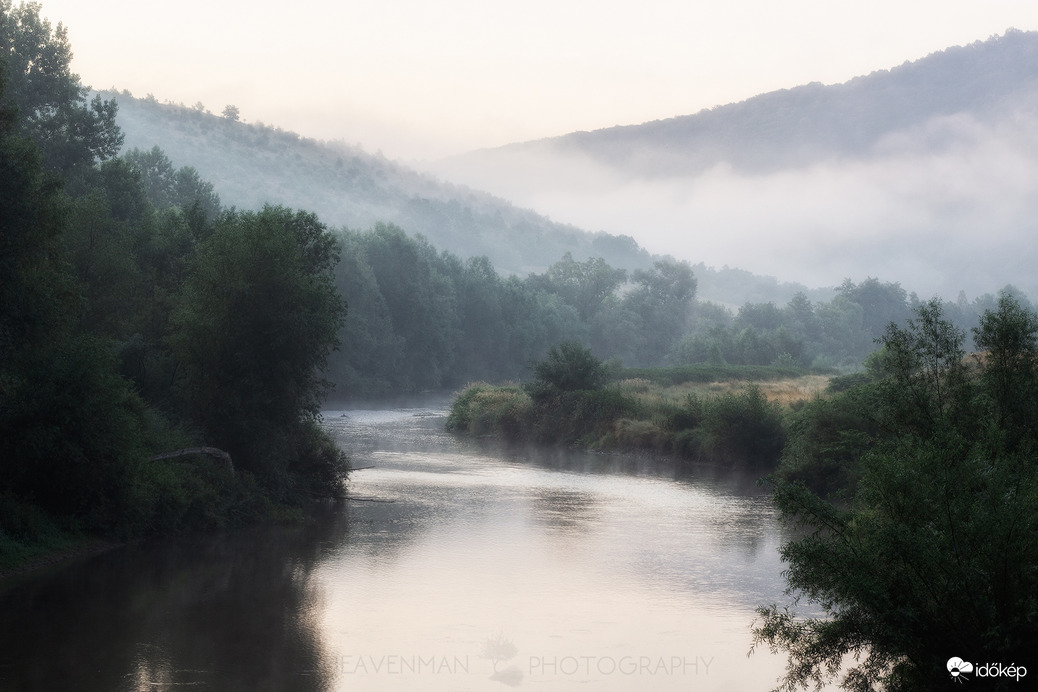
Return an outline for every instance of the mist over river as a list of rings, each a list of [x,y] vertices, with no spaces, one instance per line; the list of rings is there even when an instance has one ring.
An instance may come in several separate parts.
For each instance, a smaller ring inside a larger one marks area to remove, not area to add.
[[[180,688],[223,690],[761,690],[773,687],[785,661],[762,650],[748,657],[755,605],[785,601],[778,548],[783,539],[775,511],[750,479],[706,471],[676,480],[628,458],[580,453],[504,450],[444,433],[445,402],[382,410],[325,411],[325,427],[353,459],[349,501],[324,508],[303,524],[132,545],[0,582],[0,689],[154,690]]]

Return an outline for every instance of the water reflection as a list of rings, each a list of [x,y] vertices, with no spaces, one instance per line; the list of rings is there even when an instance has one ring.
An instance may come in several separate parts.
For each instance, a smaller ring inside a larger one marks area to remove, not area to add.
[[[342,533],[341,521],[330,515],[304,526],[127,547],[6,584],[0,595],[0,690],[153,690],[185,685],[217,690],[327,690],[331,679],[322,651],[321,635],[315,625],[323,599],[311,576],[329,538]]]
[[[457,440],[444,432],[442,408],[328,412],[325,425],[361,468],[351,479],[351,500],[304,525],[130,547],[0,586],[0,689],[155,690],[184,686],[215,690],[486,690],[490,689],[695,690],[765,689],[773,685],[784,664],[763,652],[747,660],[753,607],[782,599],[781,565],[776,550],[781,537],[769,505],[751,481],[710,470],[679,480],[651,459],[499,448],[484,441]]]
[[[556,487],[554,488],[536,488],[530,496],[533,521],[549,533],[570,534],[587,533],[595,526],[599,517],[596,497],[588,492]]]

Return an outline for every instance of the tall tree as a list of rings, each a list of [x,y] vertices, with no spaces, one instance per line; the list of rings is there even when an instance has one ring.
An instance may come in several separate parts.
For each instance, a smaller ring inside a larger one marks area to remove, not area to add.
[[[346,306],[336,290],[332,271],[338,259],[336,241],[313,214],[268,206],[258,213],[234,213],[222,217],[213,234],[203,244],[174,311],[172,341],[180,365],[179,384],[189,416],[201,426],[211,442],[227,450],[244,465],[271,482],[283,475],[288,442],[304,422],[317,416],[325,389],[322,373],[345,315]]]
[[[35,2],[13,4],[13,0],[0,0],[0,52],[8,57],[6,72],[9,83],[6,99],[16,110],[19,123],[18,132],[33,139],[40,148],[45,168],[61,173],[71,185],[78,186],[96,163],[116,156],[124,138],[116,122],[117,105],[114,100],[103,100],[98,95],[88,102],[88,92],[70,66],[72,55],[66,28],[60,22],[55,29],[40,15],[41,5]]]
[[[662,260],[654,263],[653,270],[636,270],[632,277],[635,287],[624,299],[624,306],[637,315],[640,322],[639,331],[645,338],[639,359],[643,365],[657,365],[674,349],[682,335],[686,332],[697,287],[697,281],[688,263]]]
[[[997,411],[999,425],[1005,430],[1013,447],[1027,440],[1034,442],[1033,422],[1038,420],[1038,315],[1026,308],[1008,290],[1000,293],[997,310],[985,311],[974,331],[976,345],[983,351],[977,356],[981,363],[987,390]]]
[[[622,269],[616,269],[608,265],[603,258],[590,258],[584,262],[575,261],[570,252],[566,252],[562,259],[551,266],[543,276],[530,276],[530,282],[534,287],[556,294],[566,302],[576,308],[581,320],[585,322],[591,319],[602,303],[616,291],[627,279],[627,272]]]
[[[175,207],[187,212],[196,207],[206,220],[213,221],[221,210],[220,199],[211,183],[202,180],[196,169],[189,167],[176,168],[160,147],[156,146],[146,152],[134,147],[123,156],[133,170],[137,172],[152,204],[159,209]]]

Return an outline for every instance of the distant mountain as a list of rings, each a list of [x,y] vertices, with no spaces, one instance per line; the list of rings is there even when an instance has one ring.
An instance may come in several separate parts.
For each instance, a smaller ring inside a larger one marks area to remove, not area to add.
[[[975,296],[1012,283],[1032,297],[1037,297],[1038,231],[1038,33],[1009,30],[1006,34],[830,86],[815,83],[774,92],[689,115],[637,125],[621,126],[478,151],[437,162],[429,168],[446,179],[471,184],[578,227],[632,235],[648,250],[715,267],[726,265],[819,287],[872,276],[901,282],[909,291],[955,299],[960,289]]]
[[[465,257],[487,255],[500,272],[523,274],[544,269],[570,251],[577,260],[602,256],[612,265],[630,268],[651,266],[651,256],[629,237],[585,232],[571,225],[561,224],[480,191],[446,183],[350,145],[316,141],[267,125],[242,123],[193,108],[134,97],[128,93],[101,93],[106,98],[116,98],[119,108],[117,120],[125,135],[124,149],[160,147],[176,166],[192,166],[214,186],[224,205],[254,210],[268,203],[315,211],[328,225],[364,229],[380,221],[397,224],[410,234],[422,234],[438,249]]]
[[[831,86],[815,83],[763,94],[738,103],[719,106],[688,115],[634,125],[607,128],[473,152],[453,159],[487,166],[514,163],[520,155],[541,153],[580,154],[630,176],[660,177],[697,175],[722,162],[738,171],[765,173],[838,157],[860,157],[882,147],[885,136],[923,125],[935,118],[965,113],[989,121],[1014,108],[1038,106],[1038,32],[1009,31],[1003,36],[961,47],[954,47],[913,62]]]

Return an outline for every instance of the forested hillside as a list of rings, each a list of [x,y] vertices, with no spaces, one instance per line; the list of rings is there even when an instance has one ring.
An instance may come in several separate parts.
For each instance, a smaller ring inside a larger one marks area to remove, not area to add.
[[[487,255],[502,272],[523,274],[543,269],[568,251],[578,257],[601,256],[616,265],[630,268],[649,267],[652,259],[631,238],[589,233],[558,223],[482,192],[451,185],[345,143],[318,142],[262,123],[247,123],[208,112],[201,104],[191,107],[159,102],[153,97],[137,98],[127,93],[100,92],[103,98],[119,101],[118,121],[128,149],[149,150],[158,145],[177,165],[193,167],[214,186],[225,205],[254,210],[271,203],[312,210],[333,227],[367,228],[378,222],[397,224],[412,234],[421,234],[435,245],[463,257]]]
[[[314,211],[330,226],[364,230],[379,222],[396,225],[412,236],[420,233],[431,245],[460,257],[486,256],[499,273],[521,276],[543,271],[567,252],[580,261],[600,256],[610,265],[630,271],[650,268],[654,259],[629,236],[587,232],[552,220],[477,190],[449,184],[347,143],[320,142],[262,123],[247,123],[208,112],[200,103],[194,107],[159,102],[153,97],[137,98],[125,92],[100,92],[119,104],[117,119],[125,140],[124,151],[139,149],[143,156],[157,146],[171,162],[192,168],[211,184],[225,205],[256,211],[271,202]],[[832,298],[832,289],[813,289],[799,283],[781,282],[730,267],[716,268],[700,263],[696,269],[701,297],[736,307],[747,301],[787,301],[800,291],[816,299]]]

